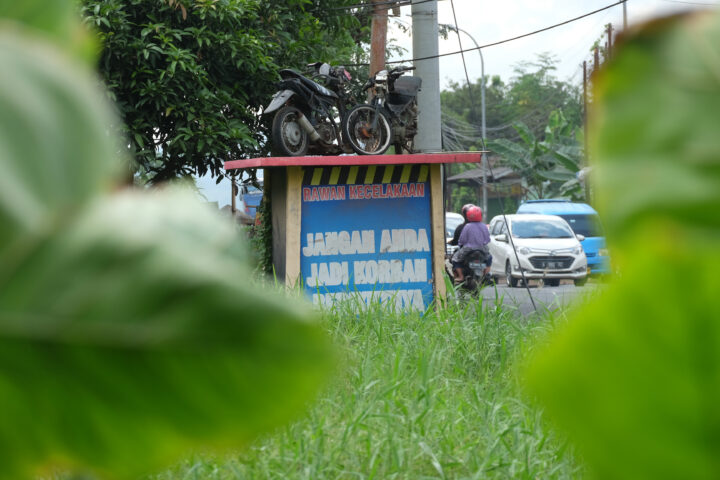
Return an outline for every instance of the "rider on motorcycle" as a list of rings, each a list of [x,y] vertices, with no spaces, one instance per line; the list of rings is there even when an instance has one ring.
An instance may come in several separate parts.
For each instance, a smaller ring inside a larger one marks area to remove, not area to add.
[[[454,232],[453,237],[448,243],[448,245],[457,246],[460,235],[463,229],[467,223],[467,210],[471,207],[476,206],[473,204],[464,204],[461,210],[461,214],[464,219],[464,222],[457,226]]]
[[[490,241],[490,235],[487,225],[482,222],[482,209],[476,206],[470,206],[466,212],[466,217],[467,223],[462,230],[458,242],[459,248],[452,257],[453,268],[455,275],[455,283],[462,283],[464,280],[464,270],[466,259],[471,251],[476,250],[482,250],[486,257],[486,268],[484,273],[487,275],[492,259],[487,246]]]

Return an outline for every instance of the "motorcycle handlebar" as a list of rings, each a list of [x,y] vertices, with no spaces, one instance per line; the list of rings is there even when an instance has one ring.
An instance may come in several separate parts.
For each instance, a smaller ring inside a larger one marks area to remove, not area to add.
[[[403,72],[415,70],[417,68],[414,66],[401,66],[395,68],[390,71],[391,75],[393,73],[401,73]]]

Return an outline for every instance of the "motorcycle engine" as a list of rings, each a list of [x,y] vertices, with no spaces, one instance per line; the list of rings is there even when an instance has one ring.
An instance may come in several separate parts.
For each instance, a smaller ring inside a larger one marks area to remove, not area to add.
[[[333,128],[329,124],[325,123],[320,123],[314,127],[320,136],[322,141],[325,143],[331,144],[335,139]]]

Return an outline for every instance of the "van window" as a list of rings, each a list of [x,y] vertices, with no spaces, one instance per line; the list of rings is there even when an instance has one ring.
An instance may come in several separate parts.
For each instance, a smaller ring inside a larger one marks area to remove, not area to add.
[[[588,214],[570,215],[562,214],[557,216],[559,216],[566,220],[575,233],[588,237],[600,237],[604,236],[598,216],[594,214]]]

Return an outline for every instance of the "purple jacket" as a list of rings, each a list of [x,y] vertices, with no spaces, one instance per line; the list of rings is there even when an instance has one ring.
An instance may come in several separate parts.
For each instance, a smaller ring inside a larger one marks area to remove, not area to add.
[[[489,231],[487,225],[481,222],[469,222],[462,230],[458,243],[459,246],[466,246],[470,248],[479,248],[487,245],[490,241]]]

